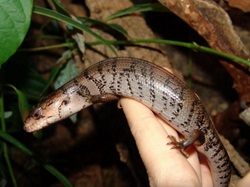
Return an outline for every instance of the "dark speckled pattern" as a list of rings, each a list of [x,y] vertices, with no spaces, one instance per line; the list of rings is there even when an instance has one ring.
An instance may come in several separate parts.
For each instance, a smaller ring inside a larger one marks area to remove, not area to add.
[[[57,95],[67,95],[66,99],[63,100],[58,111],[58,121],[64,118],[60,113],[73,98],[82,98],[83,107],[91,105],[91,97],[95,98],[101,95],[112,95],[129,97],[141,102],[147,106],[163,119],[167,121],[179,132],[187,139],[193,134],[191,133],[198,129],[204,133],[205,143],[196,147],[199,152],[205,155],[207,159],[213,174],[214,186],[219,187],[224,187],[228,186],[231,177],[230,162],[228,155],[217,134],[212,121],[205,110],[199,99],[186,85],[173,75],[162,68],[144,60],[133,58],[111,58],[100,62],[87,69],[80,75],[63,86],[53,93],[39,104],[37,108],[33,110],[25,122],[25,129],[30,132],[44,127],[35,123],[31,124],[32,118],[36,118],[42,120],[47,116],[38,116],[45,113],[41,110],[46,110],[46,104],[58,100]],[[72,110],[70,107],[69,113],[71,116]]]

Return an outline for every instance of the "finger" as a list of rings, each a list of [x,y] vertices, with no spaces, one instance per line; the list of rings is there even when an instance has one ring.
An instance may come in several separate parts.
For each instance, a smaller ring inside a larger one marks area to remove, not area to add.
[[[250,181],[250,171],[246,176],[239,181],[236,186],[239,187],[249,187]]]
[[[203,171],[203,169],[201,172],[201,167],[198,154],[194,146],[192,146],[185,150],[189,155],[189,158],[188,156],[187,160],[193,168],[198,176],[199,181],[202,181],[203,184],[202,178],[203,179],[204,178],[206,179],[208,177],[204,177]],[[176,134],[176,132],[173,128],[166,124],[167,123],[160,119],[159,120],[159,121],[164,129],[166,129],[167,133],[169,130],[169,128],[175,132],[171,135]],[[210,186],[211,186],[212,182],[208,182],[209,180],[205,180],[203,187]],[[208,169],[207,165],[205,166],[203,166],[204,171],[206,171],[205,173],[208,171],[204,169]],[[211,180],[211,172],[210,174],[210,178]],[[178,137],[178,135],[176,136]],[[177,139],[178,142],[178,138]],[[202,177],[203,175],[203,178]]]
[[[202,182],[202,186],[204,187],[208,187],[212,186],[213,183],[212,180],[211,172],[207,163],[204,158],[202,160],[200,164],[200,158],[199,160],[198,154],[195,149],[196,148],[192,147],[191,148],[194,153],[189,156],[188,160],[189,162],[193,167],[198,175],[198,177]],[[173,73],[171,69],[165,68],[163,68],[172,73]]]
[[[181,182],[183,185],[200,186],[199,180],[192,166],[188,163],[186,159],[179,151],[175,149],[170,149],[173,147],[170,145],[165,145],[170,141],[167,135],[171,135],[178,136],[175,130],[169,126],[163,125],[161,120],[157,119],[152,111],[143,105],[133,100],[126,98],[122,98],[120,102],[126,116],[137,145],[141,156],[150,177],[152,186],[173,186],[180,185]]]
[[[201,167],[200,165],[201,170],[202,184],[203,187],[208,187],[213,186],[213,182],[211,172],[207,163],[207,161],[203,160],[206,162],[201,162]]]

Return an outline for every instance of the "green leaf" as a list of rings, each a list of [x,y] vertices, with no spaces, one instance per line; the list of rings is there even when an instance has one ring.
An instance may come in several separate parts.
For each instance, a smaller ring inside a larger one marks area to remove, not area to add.
[[[54,11],[36,6],[34,6],[33,12],[38,14],[42,15],[55,19],[59,21],[61,21],[78,29],[84,31],[89,34],[93,36],[105,45],[116,55],[117,55],[116,51],[114,49],[110,44],[106,42],[106,40],[101,37],[101,36],[94,32],[90,29],[84,25],[73,19],[64,15]]]
[[[6,0],[0,0],[0,55],[0,66],[5,62],[7,61],[9,57],[15,53],[17,49],[21,44],[28,30],[30,24],[33,2],[33,0],[16,0],[12,1]]]
[[[119,32],[120,34],[127,35],[127,31],[120,26],[121,25],[115,24],[108,24],[104,22],[89,18],[83,17],[78,17],[77,19],[79,20],[85,25],[97,27],[103,30],[107,30],[109,33],[113,31],[111,30]]]
[[[0,131],[0,139],[2,139],[12,144],[29,156],[37,158],[36,157],[36,155],[27,147],[21,142],[12,136],[7,133],[6,133],[1,130]],[[67,187],[73,187],[73,185],[71,183],[62,173],[52,166],[48,164],[43,164],[42,166],[49,172],[53,175]]]
[[[3,178],[1,178],[0,181],[0,186],[2,187],[6,187],[7,185],[7,180]]]
[[[77,76],[78,74],[76,65],[74,61],[72,60],[74,59],[69,59],[69,61],[65,66],[60,72],[54,84],[55,89],[59,88],[60,87],[70,80]]]
[[[107,20],[108,21],[112,19],[114,19],[118,17],[124,16],[137,12],[147,12],[151,11],[164,12],[168,12],[168,9],[166,7],[159,3],[150,3],[146,4],[141,4],[135,5],[130,7],[116,12],[108,17]]]
[[[70,15],[62,5],[61,3],[60,3],[56,0],[51,0],[51,1],[54,5],[57,11],[58,12],[64,15],[69,17]]]
[[[30,156],[32,156],[35,154],[23,144],[18,140],[12,136],[7,133],[2,131],[1,129],[0,131],[0,139],[2,139],[12,144],[16,147],[22,151],[26,154]]]
[[[6,119],[11,117],[13,113],[12,111],[5,111],[4,114],[4,118]]]
[[[62,185],[63,183],[65,187],[73,187],[73,186],[69,180],[61,173],[55,168],[51,165],[47,164],[43,165],[43,167],[53,175],[60,181],[62,182]]]
[[[124,28],[117,24],[109,24],[110,27],[115,30],[124,35],[127,35],[127,32]]]
[[[35,100],[39,100],[42,95],[43,95],[45,86],[46,86],[48,81],[43,78],[40,74],[33,69],[28,68],[27,78],[25,78],[25,82],[20,85],[20,88],[24,93],[27,98]]]
[[[26,117],[29,109],[29,105],[26,97],[23,93],[22,91],[18,90],[15,86],[11,85],[7,85],[10,87],[15,91],[18,97],[18,104],[20,113],[22,117]]]
[[[106,42],[107,42],[114,45],[128,45],[140,43],[157,43],[170,45],[183,47],[191,49],[195,51],[204,52],[210,54],[216,55],[220,57],[234,61],[250,67],[250,60],[246,60],[244,59],[230,54],[224,53],[208,47],[199,45],[194,42],[192,43],[183,42],[171,40],[155,39],[136,39],[134,40],[128,40],[124,41],[120,40],[118,41],[110,40],[106,40]],[[98,45],[101,43],[99,42],[90,42],[85,44],[92,46],[93,45]]]

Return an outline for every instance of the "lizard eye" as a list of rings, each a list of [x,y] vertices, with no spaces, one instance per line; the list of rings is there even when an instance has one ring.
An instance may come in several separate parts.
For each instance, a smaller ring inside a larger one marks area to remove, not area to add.
[[[37,108],[39,109],[35,109],[32,116],[33,116],[35,120],[37,120],[45,116],[42,115],[42,113],[41,108]]]
[[[66,105],[70,103],[70,101],[68,100],[63,100],[62,103],[62,105]]]

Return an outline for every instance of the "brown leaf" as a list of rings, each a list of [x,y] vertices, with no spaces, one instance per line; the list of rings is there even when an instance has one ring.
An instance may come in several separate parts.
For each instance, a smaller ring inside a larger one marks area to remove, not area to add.
[[[248,0],[225,0],[228,2],[229,6],[240,9],[241,10],[244,12],[250,12],[250,1]]]
[[[154,62],[166,67],[171,67],[171,66],[165,54],[161,50],[158,44],[149,43],[147,44],[143,44],[131,46],[127,46],[122,49],[116,51],[119,57],[132,57],[141,58],[149,61]],[[127,36],[128,39],[139,39],[137,38],[144,39],[155,38],[154,34],[147,25],[142,15],[138,14],[134,14],[126,16],[117,18],[108,22],[108,23],[117,24],[127,31],[128,35]],[[86,5],[88,6],[90,13],[90,17],[94,19],[103,20],[107,19],[107,17],[119,10],[127,8],[133,5],[129,0],[118,1],[116,0],[97,0],[99,1],[86,0]],[[103,45],[95,46],[91,50],[86,49],[85,62],[89,59],[94,63],[95,63],[107,57],[114,57],[114,54]],[[109,33],[105,33],[98,30],[97,32],[101,34],[102,37],[108,40],[114,40],[114,37]],[[92,36],[86,35],[86,41],[96,41]]]
[[[213,1],[195,0],[158,0],[160,2],[177,15],[187,23],[203,37],[208,43],[211,47],[219,51],[230,54],[240,57],[244,59],[249,59],[249,53],[234,30],[230,19],[226,12],[217,4]],[[241,64],[237,64],[236,62],[231,62],[221,61],[221,62],[230,74],[234,80],[234,86],[238,93],[240,97],[242,102],[246,103],[250,103],[250,85],[249,68]]]

